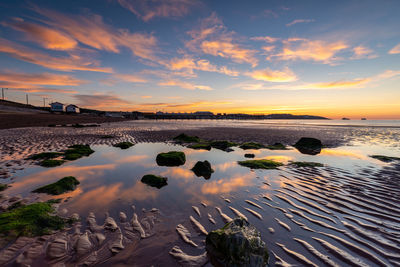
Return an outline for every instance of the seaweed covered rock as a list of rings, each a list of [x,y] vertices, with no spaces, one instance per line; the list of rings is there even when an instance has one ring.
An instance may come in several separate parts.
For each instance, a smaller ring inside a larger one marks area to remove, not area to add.
[[[205,179],[209,179],[214,171],[211,167],[211,164],[206,160],[204,161],[198,161],[191,170],[195,173],[196,176],[200,177],[204,177]]]
[[[371,155],[370,157],[381,161],[387,163],[389,163],[395,161],[400,161],[400,158],[398,157],[393,157],[382,155]]]
[[[33,192],[38,193],[46,193],[52,195],[57,195],[62,194],[66,192],[75,190],[76,186],[81,183],[74,177],[72,176],[67,176],[54,183],[35,189]]]
[[[68,147],[68,148],[64,153],[64,159],[69,160],[75,160],[80,158],[84,156],[88,156],[95,152],[91,149],[89,145],[77,144],[78,145],[73,145]]]
[[[255,156],[255,154],[250,153],[246,153],[244,156],[244,157],[249,158],[254,158]]]
[[[0,235],[9,237],[28,236],[35,236],[49,234],[51,231],[64,229],[63,228],[66,223],[66,220],[58,216],[52,215],[54,211],[50,203],[45,203],[41,202],[28,205],[24,205],[2,213],[0,213]]]
[[[232,151],[231,147],[235,146],[238,144],[228,141],[213,141],[210,143],[211,147],[225,151],[229,152]]]
[[[116,144],[115,144],[112,146],[117,147],[123,149],[127,149],[133,146],[134,144],[130,142],[121,142]]]
[[[256,267],[266,266],[268,262],[269,256],[265,243],[261,239],[260,232],[254,227],[249,225],[249,223],[243,218],[237,218],[226,224],[223,228],[212,231],[206,236],[206,249],[211,262],[215,266],[252,266]]]
[[[271,160],[263,159],[259,159],[257,160],[252,160],[238,161],[238,164],[252,169],[276,169],[284,164]]]
[[[288,148],[284,145],[281,143],[274,143],[276,144],[266,146],[267,149],[274,150],[287,150]]]
[[[164,186],[168,184],[167,183],[168,178],[155,175],[151,174],[147,174],[149,175],[144,175],[140,181],[150,186],[155,187],[159,189]]]
[[[61,165],[66,161],[62,160],[46,159],[40,162],[40,166],[49,168],[52,167],[56,167]]]
[[[303,137],[299,140],[298,140],[294,146],[299,151],[303,154],[316,155],[320,153],[322,148],[322,144],[320,140],[315,138],[305,137]]]
[[[159,153],[156,158],[156,161],[159,166],[179,166],[185,164],[186,160],[185,154],[183,152],[177,151],[172,151],[164,153]]]
[[[259,149],[264,148],[266,147],[262,144],[253,142],[247,142],[240,145],[240,148],[244,150],[251,149]]]
[[[195,143],[200,142],[200,138],[196,136],[190,136],[183,133],[173,138],[174,141],[186,143]]]
[[[37,160],[42,159],[51,159],[59,157],[63,155],[63,153],[59,152],[43,152],[41,153],[35,154],[29,157],[29,159]]]

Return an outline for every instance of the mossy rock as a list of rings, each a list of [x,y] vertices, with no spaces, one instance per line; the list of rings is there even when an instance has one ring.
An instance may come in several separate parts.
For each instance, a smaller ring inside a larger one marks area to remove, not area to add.
[[[168,178],[155,175],[151,174],[147,174],[149,175],[144,175],[141,180],[141,182],[153,187],[155,187],[159,189],[167,185],[167,182]]]
[[[270,150],[288,150],[288,148],[284,145],[280,143],[276,143],[272,145],[267,145],[266,148]]]
[[[240,145],[240,148],[244,150],[251,149],[259,149],[264,148],[266,147],[262,144],[253,142],[247,142]]]
[[[11,238],[21,236],[38,236],[48,234],[54,231],[63,229],[66,223],[66,220],[58,216],[51,214],[55,211],[50,203],[36,203],[28,205],[23,205],[6,212],[0,213],[0,234],[8,238]]]
[[[400,161],[400,158],[398,157],[393,157],[381,155],[371,155],[370,157],[381,161],[387,163],[389,163],[395,161]]]
[[[318,167],[323,167],[324,165],[320,163],[314,162],[291,162],[290,165],[293,165],[297,167],[309,167],[313,168]]]
[[[322,148],[322,143],[319,139],[307,137],[302,137],[302,138],[298,140],[294,146],[300,152],[303,154],[316,155],[320,153]]]
[[[44,160],[40,162],[40,166],[45,167],[56,167],[61,165],[66,161],[62,160],[47,159],[45,160]]]
[[[63,155],[63,153],[59,152],[45,152],[41,153],[35,154],[29,157],[29,159],[35,160],[44,159],[51,159],[59,157]]]
[[[66,192],[75,190],[76,186],[80,184],[80,183],[75,177],[71,176],[67,176],[54,183],[38,188],[32,191],[32,192],[39,193],[46,193],[52,195],[57,195],[62,194]]]
[[[117,147],[123,149],[127,149],[133,146],[134,144],[130,142],[121,142],[116,144],[115,144],[112,146]]]
[[[156,161],[159,166],[179,166],[185,164],[186,160],[185,154],[183,152],[177,151],[172,151],[164,153],[159,153],[156,158]]]
[[[206,160],[204,161],[198,161],[191,170],[195,173],[195,175],[199,177],[203,177],[206,179],[210,179],[211,175],[214,171],[211,167],[211,164]]]
[[[265,244],[262,240],[260,232],[254,227],[249,225],[249,223],[243,218],[236,218],[231,222],[227,223],[224,227],[210,232],[206,238],[206,247],[207,253],[213,266],[230,266],[234,267],[245,266],[263,267],[268,265],[269,254]]]
[[[187,146],[190,148],[198,150],[202,149],[205,150],[211,150],[211,145],[207,143],[196,143],[198,144],[194,144]]]
[[[211,147],[225,151],[230,152],[228,151],[232,151],[231,147],[233,147],[237,145],[236,143],[228,141],[214,141],[210,142]]]
[[[200,138],[196,136],[190,136],[183,133],[173,138],[174,141],[186,143],[195,143],[200,142]]]
[[[271,160],[263,159],[257,159],[259,160],[254,160],[238,161],[238,164],[252,169],[276,169],[281,166],[283,166],[283,164],[282,163]]]
[[[244,156],[244,157],[249,158],[254,158],[255,156],[255,154],[250,153],[246,153]]]
[[[91,149],[89,145],[85,145],[79,144],[77,145],[73,145],[68,147],[64,154],[64,159],[69,160],[75,160],[85,156],[88,156],[95,152]]]
[[[0,183],[0,191],[3,191],[9,187],[7,184],[4,184]]]

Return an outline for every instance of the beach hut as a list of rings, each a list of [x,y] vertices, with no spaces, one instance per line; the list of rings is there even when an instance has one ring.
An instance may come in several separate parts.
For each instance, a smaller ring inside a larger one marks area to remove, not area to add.
[[[80,110],[78,106],[71,104],[66,107],[66,112],[69,113],[80,113]]]
[[[51,111],[54,112],[65,112],[66,110],[66,109],[65,105],[59,102],[54,102],[50,104],[51,108]]]

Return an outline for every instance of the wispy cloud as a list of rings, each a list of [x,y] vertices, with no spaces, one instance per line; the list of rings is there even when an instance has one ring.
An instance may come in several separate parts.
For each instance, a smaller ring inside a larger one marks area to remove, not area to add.
[[[303,23],[310,23],[316,21],[313,19],[298,19],[294,20],[291,22],[285,25],[288,27],[290,27],[296,24]]]
[[[364,59],[364,58],[368,59],[372,59],[377,57],[373,50],[367,47],[360,45],[361,46],[354,47],[353,50],[354,53],[351,59]]]
[[[87,71],[100,72],[111,73],[114,71],[110,68],[100,67],[100,63],[96,60],[92,59],[82,56],[78,53],[69,53],[68,57],[62,56],[57,56],[59,57],[49,55],[16,43],[2,38],[0,38],[0,52],[9,54],[11,56],[20,60],[45,67],[51,69],[63,71],[72,71],[76,70]]]
[[[20,73],[8,71],[3,71],[5,72],[0,72],[0,81],[8,82],[12,82],[29,85],[42,85],[65,86],[77,86],[85,83],[88,81],[81,80],[69,75],[65,75],[49,73]]]
[[[330,64],[337,60],[338,60],[337,53],[349,47],[346,42],[341,40],[335,41],[312,40],[300,38],[290,38],[287,40],[283,41],[283,47],[282,52],[271,56],[276,58],[280,60],[309,60],[323,63]]]
[[[249,63],[254,67],[258,64],[258,60],[255,56],[256,51],[251,49],[246,48],[242,45],[238,44],[234,40],[239,38],[234,38],[235,33],[229,31],[214,12],[211,16],[202,20],[200,27],[187,33],[192,37],[192,40],[186,42],[186,46],[193,51],[200,51],[206,54],[230,59],[235,62],[240,63]]]
[[[178,80],[168,80],[166,81],[161,82],[157,85],[164,86],[170,86],[184,88],[182,89],[194,90],[198,89],[199,90],[204,90],[208,91],[213,90],[211,87],[204,85],[198,85],[188,82],[186,82]]]
[[[165,18],[178,18],[187,15],[192,7],[199,5],[199,2],[196,0],[117,0],[120,5],[130,11],[134,14],[139,18],[146,22],[158,17]]]
[[[256,70],[252,72],[246,74],[256,80],[260,80],[270,82],[292,82],[297,80],[297,76],[288,68],[287,67],[282,70],[272,70],[268,68],[263,70]]]
[[[225,74],[229,76],[238,76],[239,74],[237,71],[231,70],[226,67],[227,66],[218,67],[214,65],[207,60],[202,59],[198,60],[196,60],[188,56],[186,56],[182,58],[174,58],[168,63],[166,65],[169,69],[174,70],[186,70],[189,74],[194,75],[193,70],[199,70],[209,72],[215,72]]]
[[[83,44],[96,49],[116,53],[120,53],[120,48],[124,47],[129,49],[132,53],[134,55],[142,59],[153,61],[159,61],[156,55],[157,49],[157,40],[153,35],[144,33],[132,33],[126,29],[117,29],[104,23],[102,16],[96,14],[74,15],[69,15],[48,9],[45,9],[34,6],[32,9],[46,18],[39,21],[66,34],[71,38]],[[35,36],[35,38],[43,39],[41,35],[31,31],[30,34]],[[45,42],[47,39],[41,41]]]
[[[391,54],[400,54],[400,43],[398,44],[394,47],[387,53]]]
[[[144,83],[148,80],[140,76],[131,74],[115,74],[112,76],[119,80],[126,82],[133,83]]]
[[[214,107],[217,105],[227,105],[232,103],[228,101],[192,101],[194,102],[178,103],[159,102],[149,103],[138,103],[137,106],[144,109],[149,108],[155,108],[155,107],[160,109],[169,108],[173,109],[180,108],[189,108],[210,107]]]
[[[267,36],[256,36],[258,37],[253,37],[249,38],[252,40],[259,41],[264,41],[269,43],[273,43],[278,41],[281,39],[279,38]]]

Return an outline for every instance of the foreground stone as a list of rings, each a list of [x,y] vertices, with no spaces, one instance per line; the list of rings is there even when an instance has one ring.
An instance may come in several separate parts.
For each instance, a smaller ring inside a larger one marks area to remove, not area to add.
[[[147,174],[149,175],[144,175],[140,181],[150,186],[155,187],[159,189],[164,186],[168,184],[167,183],[168,178],[155,175],[151,174]]]
[[[320,153],[322,148],[322,144],[320,140],[315,138],[303,137],[299,140],[298,140],[294,146],[297,149],[303,154],[316,155]]]
[[[71,176],[67,176],[54,183],[38,188],[31,192],[40,193],[46,193],[52,195],[57,195],[62,194],[66,192],[75,190],[76,186],[80,184],[80,183],[75,177]]]
[[[195,143],[200,142],[200,138],[196,136],[190,136],[183,133],[173,138],[174,141],[185,143]]]
[[[215,266],[266,266],[268,262],[269,256],[265,243],[261,239],[260,232],[252,226],[243,218],[235,218],[232,222],[228,223],[222,228],[209,233],[206,238],[206,249],[211,262]]]
[[[169,151],[171,152],[163,153],[159,153],[156,158],[156,161],[159,166],[179,166],[185,164],[186,160],[185,154],[183,152],[175,151]]]
[[[198,161],[195,165],[191,170],[195,173],[196,176],[200,177],[204,177],[205,179],[209,179],[214,171],[211,167],[211,164],[206,160],[204,161]]]

